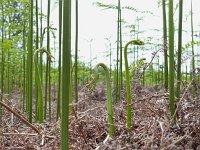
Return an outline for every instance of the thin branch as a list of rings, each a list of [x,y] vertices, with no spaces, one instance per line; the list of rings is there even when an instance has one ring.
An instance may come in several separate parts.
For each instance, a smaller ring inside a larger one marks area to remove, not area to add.
[[[0,101],[0,105],[1,105],[6,108],[6,109],[12,113],[18,118],[25,124],[30,127],[39,134],[41,134],[41,132],[34,126],[26,120],[24,116],[21,115],[15,111],[7,105],[4,103]]]

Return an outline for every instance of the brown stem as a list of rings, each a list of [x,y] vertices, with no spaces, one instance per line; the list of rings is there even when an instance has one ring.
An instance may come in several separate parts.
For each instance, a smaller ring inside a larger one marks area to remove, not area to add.
[[[0,101],[0,105],[1,105],[6,108],[6,109],[12,113],[18,118],[25,124],[30,127],[39,134],[41,134],[41,132],[35,127],[24,118],[26,117],[24,117],[18,113],[16,112],[11,108],[7,105]]]

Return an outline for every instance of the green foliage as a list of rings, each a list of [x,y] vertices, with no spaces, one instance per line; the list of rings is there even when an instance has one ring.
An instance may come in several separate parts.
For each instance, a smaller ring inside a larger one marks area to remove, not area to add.
[[[119,6],[112,4],[106,4],[99,2],[94,2],[93,4],[97,6],[98,7],[100,7],[106,9],[118,9],[119,7]],[[124,6],[126,7],[122,7],[122,9],[129,10],[136,12],[144,13],[148,13],[153,15],[154,14],[150,11],[140,11],[137,9],[131,6]]]
[[[191,47],[195,45],[199,46],[200,45],[200,41],[191,41],[189,42],[182,47],[183,52],[185,50],[186,50]]]
[[[105,9],[118,9],[118,6],[117,6],[113,4],[104,4],[100,2],[96,2],[94,3],[97,7],[101,7]]]
[[[130,79],[134,73],[139,70],[144,66],[146,58],[142,58],[138,60],[137,60],[135,64],[134,62],[131,66],[130,71]]]

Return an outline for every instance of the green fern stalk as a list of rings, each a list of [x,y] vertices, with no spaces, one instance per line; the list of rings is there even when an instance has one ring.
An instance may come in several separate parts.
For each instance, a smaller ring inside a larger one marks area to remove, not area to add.
[[[63,48],[62,52],[63,52],[62,71],[62,90],[61,115],[61,150],[68,150],[69,148],[68,137],[68,133],[69,115],[69,108],[70,84],[71,62],[71,0],[64,0],[63,7]]]
[[[36,22],[36,43],[35,44],[37,50],[39,47],[39,33],[38,18],[38,0],[36,0],[35,12]],[[35,115],[36,113],[35,118],[36,122],[37,121],[38,113],[37,106],[38,108],[37,104],[38,106],[38,89],[37,85],[36,81],[37,83],[36,77],[37,75],[35,70],[35,85],[36,83],[35,90],[36,91],[35,94],[36,99],[35,108]],[[34,62],[35,60],[37,64],[38,62],[38,54],[35,55],[37,56],[33,56],[37,58],[34,58]]]
[[[37,116],[36,120],[38,120],[40,124],[41,123],[42,123],[44,118],[43,113],[44,113],[43,106],[43,98],[42,85],[41,78],[40,74],[41,75],[39,71],[38,58],[37,59],[38,53],[39,52],[43,53],[44,49],[43,51],[43,48],[40,49],[36,50],[34,56],[35,71],[35,75],[37,90],[38,90],[37,92],[38,96],[37,94],[38,97],[37,102]]]
[[[195,76],[195,55],[194,48],[194,44],[191,45],[192,47],[191,46],[192,50],[192,55],[191,70],[191,80],[193,80],[193,85],[196,81]],[[193,5],[192,0],[191,1],[191,42],[194,43],[194,32],[193,17]],[[195,97],[195,92],[196,90],[194,86],[192,88],[192,94],[193,100]]]
[[[169,76],[169,91],[170,97],[169,95],[170,101],[170,111],[172,118],[174,115],[173,121],[173,125],[175,122],[175,114],[174,116],[175,110],[175,103],[174,86],[174,73],[175,75],[174,66],[174,21],[173,14],[174,16],[173,11],[173,0],[169,0],[169,71],[170,69]]]
[[[143,42],[139,40],[132,40],[127,43],[126,44],[124,50],[124,57],[125,65],[126,85],[126,90],[127,94],[126,92],[127,106],[127,128],[130,129],[131,129],[132,123],[132,119],[131,104],[131,94],[130,83],[129,68],[127,54],[127,49],[130,44],[137,45],[144,45],[144,42]]]
[[[1,86],[0,97],[0,101],[4,100],[3,99],[4,89],[4,60],[5,62],[4,49],[3,45],[4,39],[4,21],[3,21],[2,21],[1,31],[2,37],[1,35],[2,40],[1,38],[2,45],[1,50],[2,51],[1,56],[2,54],[1,59],[2,62],[1,63]],[[2,17],[1,15],[2,19],[2,20],[4,20],[4,11],[3,2],[1,5]],[[2,106],[0,106],[0,122],[2,118]]]
[[[181,61],[182,45],[182,20],[183,16],[182,18],[183,14],[183,0],[179,0],[179,22],[178,37],[178,61],[177,65],[178,63],[177,67],[178,65],[177,72],[177,89],[176,96],[179,101],[180,98],[180,93],[181,77]]]
[[[86,86],[90,87],[95,85],[97,80],[98,80],[99,76],[98,72],[98,68],[101,67],[103,68],[105,72],[106,84],[106,88],[107,104],[108,120],[108,127],[109,125],[108,129],[109,135],[111,138],[114,134],[115,129],[114,128],[114,123],[113,112],[112,101],[113,103],[112,96],[111,91],[112,91],[110,79],[109,71],[106,65],[102,63],[100,63],[96,65],[94,69],[94,76],[93,80]]]
[[[57,103],[57,120],[60,116],[60,103],[61,99],[60,101],[61,93],[61,51],[62,47],[61,49],[62,34],[62,2],[64,1],[60,0],[59,1],[59,51],[58,66],[58,77],[59,75],[58,80],[58,96],[57,100],[58,98]]]
[[[33,2],[34,1],[30,0],[30,14],[29,27],[29,31],[28,46],[28,53],[29,57],[28,62],[28,66],[26,67],[30,68],[27,70],[29,70],[28,75],[28,106],[29,118],[29,122],[32,123],[32,88],[33,72]]]
[[[163,41],[164,57],[164,73],[165,79],[164,77],[165,81],[165,84],[164,82],[165,86],[165,90],[168,90],[168,55],[167,57],[168,52],[166,51],[168,51],[167,44],[167,21],[166,17],[167,19],[166,12],[166,0],[162,0],[162,4],[163,20]]]
[[[75,88],[74,86],[75,90],[75,101],[77,104],[78,100],[78,0],[76,0],[76,30],[75,45],[75,69],[74,80],[75,84],[74,82]]]

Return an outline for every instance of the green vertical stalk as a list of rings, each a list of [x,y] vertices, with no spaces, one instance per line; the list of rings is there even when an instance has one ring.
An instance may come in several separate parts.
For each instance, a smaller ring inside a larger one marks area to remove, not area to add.
[[[150,84],[154,85],[154,67],[152,62],[151,72],[152,74],[152,83]]]
[[[162,64],[162,87],[164,84],[164,66]]]
[[[188,78],[187,74],[188,74],[187,68],[187,64],[186,66],[186,87],[187,85],[188,79],[187,76]]]
[[[26,110],[28,113],[29,109],[29,73],[30,75],[29,70],[30,66],[29,68],[30,63],[29,65],[30,59],[30,53],[28,45],[29,43],[29,38],[28,36],[27,45],[27,50],[28,52],[26,62],[26,72],[25,70],[26,74],[26,86],[25,84],[26,88]]]
[[[120,78],[119,89],[119,101],[121,98],[121,90],[123,87],[123,74],[122,69],[123,71],[122,60],[123,62],[122,58],[123,60],[122,53],[122,25],[121,10],[121,0],[119,0],[119,6],[118,4],[119,10],[119,40],[120,54],[120,76],[119,80]]]
[[[136,35],[136,39],[139,39],[139,29],[140,31],[139,24],[140,18],[138,17],[136,18],[137,24],[137,30]],[[140,47],[136,46],[136,54],[137,52],[136,63],[138,61],[139,55],[139,48]]]
[[[69,92],[69,113],[73,112],[72,111],[72,93],[73,95],[72,90],[72,83],[73,85],[72,80],[73,71],[72,66],[72,60],[70,60],[71,67],[70,78]]]
[[[143,76],[142,84],[144,88],[145,85],[145,70],[143,70],[143,75],[142,78]]]
[[[94,39],[90,39],[89,43],[90,45],[90,77],[91,79],[92,69],[92,48],[91,44]]]
[[[167,43],[167,26],[166,11],[166,0],[162,0],[162,4],[163,18],[163,41],[164,57],[164,67],[165,83],[165,90],[168,90],[168,61],[167,50],[168,52]]]
[[[134,54],[133,52],[134,58],[134,66],[136,63],[136,47],[134,45],[133,50],[134,48]],[[135,34],[135,33],[134,32],[134,34]],[[135,37],[135,36],[134,35],[134,37]]]
[[[37,55],[38,57],[38,52],[42,51],[42,49],[37,49],[35,52],[34,56],[35,72],[35,77],[37,89],[38,90],[37,93],[38,94],[37,103],[36,107],[37,113],[36,121],[40,121],[38,122],[41,123],[43,122],[43,98],[42,87],[41,78],[39,70],[38,60]]]
[[[76,0],[76,9],[75,7],[76,13],[76,30],[75,45],[75,74],[74,79],[75,85],[74,83],[75,87],[75,101],[77,104],[78,100],[78,79],[77,75],[78,71],[78,0]]]
[[[49,104],[49,120],[51,120],[51,89],[50,76],[50,72],[51,64],[49,58],[48,60],[48,55],[47,58],[46,71],[45,92],[45,116],[44,116],[46,120],[47,114],[47,104]],[[48,0],[47,16],[47,51],[50,52],[50,0]]]
[[[132,40],[127,43],[126,44],[124,50],[124,55],[125,69],[126,75],[125,73],[126,77],[126,92],[127,108],[127,128],[130,130],[132,126],[132,119],[131,104],[132,103],[131,100],[131,95],[130,80],[129,66],[128,64],[127,51],[128,47],[130,44],[139,45],[143,45],[145,44],[141,41],[137,40]]]
[[[170,110],[171,116],[173,120],[173,126],[175,123],[175,114],[174,116],[175,110],[175,104],[174,87],[174,73],[175,75],[174,66],[174,26],[173,9],[173,0],[169,0],[169,71],[170,69],[169,76],[169,91],[170,97],[169,95],[170,101]]]
[[[39,90],[38,90],[41,94],[39,95],[42,95],[42,97],[38,97],[39,101],[38,102],[39,109],[38,107],[38,120],[39,122],[43,122],[44,118],[44,113],[45,111],[46,113],[46,109],[44,112],[44,109],[40,107],[44,107],[43,103],[43,53],[41,52],[38,54],[37,54],[39,57],[39,68],[38,66],[40,74],[41,75],[37,75],[39,76],[41,81],[40,82],[41,85],[40,86],[38,81]],[[42,18],[43,13],[42,11],[43,9],[43,5],[42,0],[40,2],[40,48],[44,47],[43,46],[43,24],[42,20],[43,22],[43,16]],[[41,88],[41,92],[40,90]]]
[[[30,0],[30,14],[29,18],[30,16],[29,23],[29,31],[28,46],[28,50],[29,60],[28,64],[30,65],[28,65],[29,71],[28,69],[29,73],[28,74],[29,78],[28,76],[29,81],[27,82],[29,82],[28,87],[28,103],[29,103],[28,105],[29,109],[28,107],[29,117],[29,122],[32,123],[32,86],[33,74],[32,76],[33,72],[33,2],[34,1]]]
[[[112,103],[113,102],[112,97],[111,90],[112,92],[110,79],[109,72],[109,71],[106,65],[102,63],[100,63],[96,65],[94,69],[94,78],[90,83],[88,86],[92,86],[92,84],[93,84],[98,80],[99,76],[98,72],[98,68],[101,67],[103,68],[105,72],[106,84],[106,91],[107,101],[107,105],[108,121],[108,132],[110,137],[112,137],[113,136],[115,131],[114,126],[113,108]]]
[[[53,97],[56,98],[56,79],[52,80],[54,81],[53,86],[54,91],[53,92]],[[54,56],[56,56],[56,50],[57,52],[56,47],[56,36],[54,35],[53,34],[54,38],[53,36],[54,40]],[[54,78],[56,75],[56,71],[57,73],[56,67],[57,69],[56,64],[56,62],[54,62],[53,67],[54,68],[53,71]]]
[[[1,39],[2,45],[2,49],[1,47],[2,52],[1,57],[2,60],[0,61],[2,61],[1,66],[1,90],[0,95],[1,93],[0,97],[0,101],[4,100],[3,99],[4,89],[4,60],[5,62],[4,53],[4,49],[3,45],[4,41],[4,11],[3,2],[1,5],[2,17],[1,15],[2,19],[1,34],[2,34],[1,38],[3,39]],[[2,119],[2,106],[0,106],[0,122]]]
[[[111,50],[112,52],[111,41],[110,43],[110,77],[112,80],[112,66],[111,62],[112,58],[112,54]]]
[[[60,116],[60,103],[61,87],[61,50],[62,46],[61,48],[62,34],[62,2],[64,1],[60,0],[59,1],[59,55],[58,62],[59,60],[58,65],[58,75],[59,73],[58,77],[59,75],[58,80],[58,93],[57,108],[57,120]]]
[[[21,60],[20,63],[20,67],[19,80],[20,96],[20,111],[23,111],[23,60]]]
[[[157,83],[156,88],[157,88],[160,82],[160,67],[159,69],[160,63],[159,65],[160,61],[159,63],[159,57],[158,55],[157,66],[157,79],[156,83],[157,81],[156,85]]]
[[[11,72],[10,69],[11,55],[10,57],[11,53],[10,55],[10,49],[8,49],[7,52],[8,63],[7,66],[7,90],[9,97],[10,95],[10,79],[11,81],[10,72]],[[8,27],[8,39],[11,40],[11,23]],[[8,16],[9,22],[11,22],[11,15],[13,14],[9,13]],[[10,7],[10,0],[8,0],[8,4]]]
[[[109,38],[105,38],[109,43],[109,58],[110,72],[110,78],[113,78],[111,77],[112,75],[112,66],[111,62],[112,58],[111,60],[112,56],[112,49],[111,42]]]
[[[25,99],[26,93],[26,45],[25,32],[26,28],[25,30],[26,25],[24,20],[23,25],[23,111],[25,111],[25,103],[26,97]]]
[[[3,4],[1,4],[2,8],[1,12],[2,10],[2,21],[1,32],[1,36],[2,40],[1,38],[2,45],[1,50],[2,48],[2,52],[1,56],[2,54],[1,59],[2,63],[1,64],[1,97],[0,95],[1,99],[0,99],[2,102],[4,90],[4,60],[5,62],[4,55],[4,45],[3,47],[4,39],[4,9]]]
[[[181,61],[182,45],[182,20],[183,16],[182,18],[183,14],[182,16],[183,12],[183,0],[179,0],[179,22],[178,37],[178,60],[177,67],[178,65],[177,72],[177,87],[176,96],[179,101],[180,97],[180,93],[181,77]]]
[[[43,27],[42,23],[43,25],[42,20],[43,20],[42,13],[42,8],[43,10],[42,4],[42,0],[40,2],[41,7],[40,5],[41,8],[39,9],[41,9],[40,14],[40,47],[44,46],[43,45]],[[42,87],[43,85],[43,60],[42,53],[40,53],[40,72]]]
[[[192,79],[194,84],[195,83],[195,79],[196,81],[195,76],[195,57],[194,48],[194,44],[193,44],[192,45],[192,67],[191,72],[192,70],[191,75],[191,79],[192,77],[191,81]],[[191,1],[191,36],[192,44],[194,41],[194,36],[193,21],[193,9],[192,0]],[[192,94],[194,100],[195,92],[195,88],[193,85],[192,90]]]
[[[117,75],[116,66],[115,66],[113,74],[114,74],[113,79],[114,80],[113,84],[114,90],[116,90],[117,82]],[[116,97],[114,97],[115,103],[116,101]],[[116,94],[116,93],[117,92],[113,93]],[[116,95],[115,94],[115,96],[116,96]]]
[[[71,57],[71,0],[64,0],[63,7],[63,47],[63,51],[62,72],[62,98],[61,107],[62,105],[61,114],[61,149],[63,150],[67,150],[69,149],[68,138],[68,133],[69,115],[69,98],[70,92],[69,94],[70,88],[70,79],[71,63],[70,65]]]
[[[38,0],[36,0],[36,4],[35,9],[36,13],[35,11],[36,23],[36,42],[35,45],[37,50],[39,47],[39,33],[38,18]],[[38,97],[39,99],[38,94],[38,87],[36,83],[38,81],[36,80],[37,74],[36,74],[37,72],[35,71],[35,95],[36,99],[35,108],[35,115],[36,113],[35,118],[36,116],[35,120],[37,121],[38,119],[38,113],[39,113],[37,109],[38,108],[37,104],[38,106]],[[38,53],[36,53],[35,60],[33,60],[37,62],[35,62],[37,65],[38,61]],[[37,70],[37,68],[34,69]]]
[[[119,76],[119,58],[120,44],[119,45],[120,41],[120,0],[118,0],[118,10],[117,8],[118,13],[117,28],[117,58],[116,62],[117,60],[116,65],[116,90],[115,88],[116,102],[120,101],[119,100],[119,88],[120,90],[119,83],[120,83]]]
[[[48,115],[49,113],[49,121],[51,121],[51,60],[49,60],[49,71],[48,69],[49,73],[48,72],[49,75],[48,80],[49,78],[48,85],[49,83],[48,90],[48,95],[49,93],[48,98],[49,98],[48,101],[49,107],[48,105],[49,110]]]

